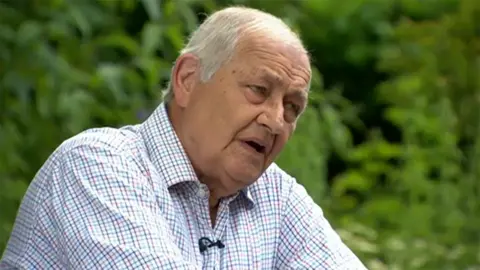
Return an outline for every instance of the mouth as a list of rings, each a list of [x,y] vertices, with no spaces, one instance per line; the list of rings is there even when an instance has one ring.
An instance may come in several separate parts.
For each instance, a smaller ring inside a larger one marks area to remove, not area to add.
[[[265,154],[266,150],[266,147],[262,144],[259,142],[254,141],[250,140],[246,140],[248,141],[244,141],[244,142],[247,146],[251,148],[258,153],[263,154]]]

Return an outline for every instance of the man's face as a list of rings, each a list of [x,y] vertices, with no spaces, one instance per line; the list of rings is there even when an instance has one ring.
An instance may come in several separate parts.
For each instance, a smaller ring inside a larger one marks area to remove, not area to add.
[[[202,83],[199,79],[198,65],[187,63],[177,69],[194,69],[192,77],[185,76],[175,91],[175,102],[181,109],[181,119],[178,132],[187,153],[199,175],[220,194],[224,196],[232,194],[254,182],[274,160],[280,152],[294,131],[298,118],[305,108],[308,94],[307,89],[310,78],[310,66],[308,56],[300,50],[265,36],[258,35],[240,41],[233,58],[222,66],[208,82]]]

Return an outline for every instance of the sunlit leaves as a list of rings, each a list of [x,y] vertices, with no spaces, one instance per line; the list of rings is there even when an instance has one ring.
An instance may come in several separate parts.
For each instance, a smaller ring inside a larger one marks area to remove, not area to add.
[[[170,74],[172,64],[190,33],[204,17],[195,12],[210,12],[222,6],[234,4],[258,7],[280,16],[300,33],[312,57],[313,73],[309,107],[299,120],[296,131],[277,161],[287,171],[306,187],[309,193],[323,208],[328,219],[340,233],[345,242],[360,256],[370,269],[464,269],[479,264],[480,184],[480,111],[479,0],[343,0],[289,0],[267,1],[243,0],[123,0],[73,1],[51,0],[20,6],[21,1],[0,4],[0,190],[9,190],[8,194],[0,193],[0,251],[6,241],[21,197],[28,183],[49,154],[64,139],[84,129],[96,126],[115,126],[139,122],[159,103],[161,90]]]

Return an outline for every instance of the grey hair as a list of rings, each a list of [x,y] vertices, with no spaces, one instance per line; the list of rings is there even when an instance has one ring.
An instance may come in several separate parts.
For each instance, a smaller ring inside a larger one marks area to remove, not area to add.
[[[198,57],[200,61],[200,80],[204,82],[208,81],[223,64],[231,59],[234,54],[238,40],[244,35],[252,32],[263,31],[283,42],[296,46],[306,52],[300,39],[296,33],[280,19],[268,13],[256,9],[244,7],[229,7],[213,13],[192,33],[186,46],[180,51],[180,55],[191,53]],[[173,99],[172,78],[172,73],[165,91],[163,93],[163,100],[168,103]]]

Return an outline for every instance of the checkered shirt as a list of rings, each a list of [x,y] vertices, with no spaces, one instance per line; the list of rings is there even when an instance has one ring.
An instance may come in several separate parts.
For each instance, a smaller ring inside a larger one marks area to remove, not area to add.
[[[85,131],[67,140],[56,149],[39,171],[31,183],[20,207],[11,236],[0,263],[0,269],[367,269],[344,244],[325,218],[320,207],[315,204],[304,188],[275,164],[271,165],[255,183],[232,197],[221,201],[215,226],[211,226],[208,202],[209,191],[197,178],[167,116],[165,105],[161,104],[144,123],[120,128],[98,128]],[[222,249],[213,246],[201,254],[198,241],[202,237],[209,237],[212,241],[221,240],[226,246]]]

